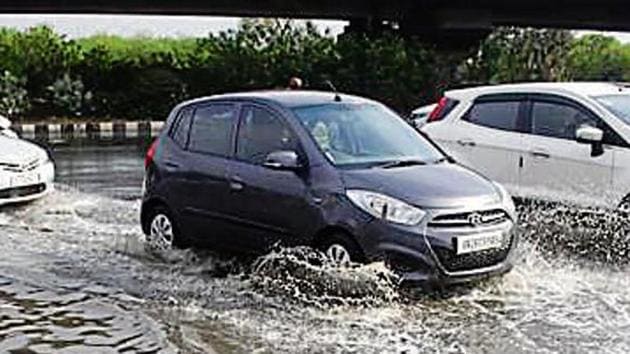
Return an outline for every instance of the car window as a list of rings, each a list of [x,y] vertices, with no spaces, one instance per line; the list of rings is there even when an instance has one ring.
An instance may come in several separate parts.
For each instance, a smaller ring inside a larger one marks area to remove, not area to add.
[[[474,124],[486,127],[511,131],[517,131],[518,120],[520,101],[493,101],[489,102],[476,102],[463,119]]]
[[[537,135],[572,140],[576,138],[576,129],[581,126],[586,124],[595,127],[597,126],[597,121],[583,111],[571,106],[563,104],[544,102],[534,102],[532,109],[532,133]]]
[[[382,105],[367,103],[338,103],[299,107],[293,108],[298,120],[309,133],[313,140],[331,163],[337,166],[341,166],[345,168],[363,168],[400,161],[414,160],[426,163],[435,163],[443,160],[443,154],[428,140],[407,124],[394,112]]]
[[[626,94],[615,94],[613,95],[596,96],[592,97],[601,104],[610,112],[614,115],[621,119],[625,124],[630,124],[630,95]]]
[[[187,108],[180,111],[180,112],[171,132],[170,136],[180,147],[185,148],[187,143],[190,129],[190,124],[192,117],[192,110]]]
[[[235,117],[235,106],[228,104],[215,104],[207,106],[201,106],[195,110],[193,122],[190,134],[189,149],[196,152],[208,153],[223,156],[229,156],[231,152],[231,144],[232,128]]]
[[[280,119],[267,110],[262,108],[251,106],[244,108],[237,136],[237,151],[236,156],[238,159],[257,164],[262,164],[269,153],[281,150],[289,150],[298,151],[298,146],[297,139],[285,122]]]

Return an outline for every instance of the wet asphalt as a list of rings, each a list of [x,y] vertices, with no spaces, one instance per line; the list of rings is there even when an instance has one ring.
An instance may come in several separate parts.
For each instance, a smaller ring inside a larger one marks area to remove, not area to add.
[[[57,146],[53,148],[57,167],[57,191],[39,202],[0,210],[0,353],[450,353],[630,353],[630,269],[630,229],[624,215],[585,212],[577,208],[530,204],[520,207],[522,240],[514,269],[509,275],[469,287],[430,294],[399,290],[390,280],[388,271],[381,263],[344,270],[309,263],[309,249],[286,249],[263,257],[252,263],[223,257],[204,250],[187,250],[158,253],[147,252],[138,222],[145,144],[119,146]]]

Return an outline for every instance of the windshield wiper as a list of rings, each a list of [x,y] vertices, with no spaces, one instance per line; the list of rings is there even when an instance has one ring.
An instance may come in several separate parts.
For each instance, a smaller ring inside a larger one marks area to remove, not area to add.
[[[453,158],[449,156],[448,157],[444,157],[437,159],[432,162],[435,164],[440,164],[446,162],[453,163],[455,162]]]
[[[407,160],[396,160],[390,161],[380,164],[377,165],[378,167],[386,169],[391,168],[404,167],[418,165],[426,165],[426,162],[421,160],[416,160],[411,159]]]

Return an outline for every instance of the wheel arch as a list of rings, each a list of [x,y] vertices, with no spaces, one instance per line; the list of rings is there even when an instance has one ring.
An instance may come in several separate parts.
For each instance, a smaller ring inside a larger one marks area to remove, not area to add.
[[[173,211],[169,206],[167,202],[161,198],[157,197],[152,197],[154,198],[149,199],[142,204],[140,215],[140,221],[143,233],[148,234],[149,230],[149,222],[148,218],[152,211],[158,207],[162,207],[166,209],[171,212]]]
[[[362,257],[365,257],[366,253],[364,248],[362,246],[358,241],[355,235],[347,228],[343,226],[339,225],[328,225],[318,230],[312,239],[311,246],[317,248],[323,244],[328,236],[333,235],[340,235],[345,238],[346,238],[355,245],[362,255]]]

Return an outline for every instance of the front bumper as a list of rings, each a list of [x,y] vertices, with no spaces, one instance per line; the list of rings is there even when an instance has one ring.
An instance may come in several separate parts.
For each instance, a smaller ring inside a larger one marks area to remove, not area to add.
[[[54,180],[55,170],[54,165],[50,160],[43,164],[29,171],[16,172],[0,171],[0,205],[14,204],[32,201],[43,197],[49,193],[54,189]]]
[[[513,255],[518,243],[518,239],[515,231],[514,216],[502,223],[485,227],[431,228],[425,224],[420,226],[408,227],[396,225],[378,220],[373,220],[368,223],[357,233],[359,241],[367,257],[372,260],[385,259],[402,277],[403,283],[412,285],[416,284],[421,285],[429,284],[442,285],[457,284],[475,281],[509,272],[512,268]],[[499,248],[462,255],[455,255],[455,238],[462,236],[474,235],[487,232],[499,233],[503,235],[504,244]]]

